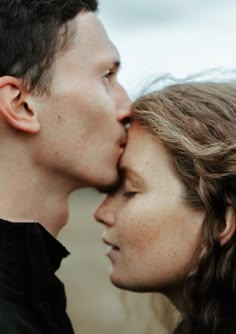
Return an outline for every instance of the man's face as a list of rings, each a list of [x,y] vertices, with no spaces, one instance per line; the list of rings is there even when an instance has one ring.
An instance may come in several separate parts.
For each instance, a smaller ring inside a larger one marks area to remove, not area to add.
[[[117,171],[117,164],[126,141],[126,133],[122,123],[129,115],[129,107],[130,101],[126,93],[117,80],[117,72],[119,64],[119,55],[116,49],[109,39],[104,29],[96,15],[90,12],[82,12],[74,20],[76,31],[72,45],[66,52],[57,55],[53,68],[51,92],[50,96],[42,99],[39,104],[39,120],[41,125],[40,138],[40,144],[37,151],[37,159],[40,164],[70,178],[77,180],[81,186],[106,186],[115,182],[118,176]]]

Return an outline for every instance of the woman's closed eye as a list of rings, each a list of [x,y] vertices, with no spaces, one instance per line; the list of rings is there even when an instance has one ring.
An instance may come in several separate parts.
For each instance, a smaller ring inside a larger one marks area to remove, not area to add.
[[[124,197],[129,199],[133,197],[138,193],[134,191],[125,191],[127,192],[123,192],[122,195]]]
[[[125,182],[121,188],[120,191],[121,195],[126,198],[129,199],[135,196],[138,192],[138,190],[132,185]]]

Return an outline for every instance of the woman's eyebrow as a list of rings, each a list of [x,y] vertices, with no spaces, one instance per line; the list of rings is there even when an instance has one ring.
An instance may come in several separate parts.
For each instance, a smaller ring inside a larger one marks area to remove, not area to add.
[[[122,164],[119,168],[119,177],[117,181],[111,185],[106,187],[101,187],[97,189],[99,193],[100,193],[108,195],[112,195],[119,191],[120,189],[124,184],[126,180],[130,180],[133,184],[137,186],[144,187],[145,185],[145,181],[143,177],[140,174],[130,167],[123,165]]]
[[[142,175],[137,171],[131,167],[130,166],[122,165],[121,167],[120,165],[121,174],[123,179],[127,179],[126,178],[131,180],[132,183],[133,181],[135,185],[141,186],[145,185],[145,181]]]

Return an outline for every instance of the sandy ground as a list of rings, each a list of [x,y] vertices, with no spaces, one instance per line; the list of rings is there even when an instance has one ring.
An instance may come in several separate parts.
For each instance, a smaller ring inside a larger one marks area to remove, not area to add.
[[[112,286],[107,275],[110,263],[108,258],[104,255],[106,247],[101,241],[101,235],[104,228],[99,224],[95,223],[93,216],[93,212],[103,197],[95,192],[87,189],[73,194],[70,199],[70,217],[68,225],[63,230],[59,236],[59,238],[71,253],[69,257],[63,261],[62,267],[57,275],[64,281],[67,293],[68,301],[68,311],[76,333],[83,334],[121,334],[150,334],[154,333],[163,334],[171,333],[177,316],[176,312],[166,299],[158,294],[138,294],[122,291]]]

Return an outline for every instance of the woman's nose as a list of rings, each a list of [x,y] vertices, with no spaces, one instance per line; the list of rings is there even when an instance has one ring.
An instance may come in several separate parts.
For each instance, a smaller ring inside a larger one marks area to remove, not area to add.
[[[108,196],[99,206],[95,212],[94,215],[95,220],[99,222],[108,226],[112,226],[114,224],[115,220],[114,212],[112,211]]]

